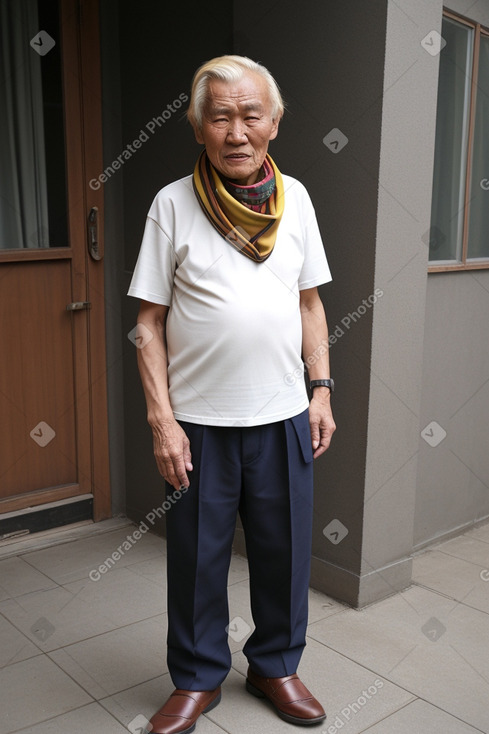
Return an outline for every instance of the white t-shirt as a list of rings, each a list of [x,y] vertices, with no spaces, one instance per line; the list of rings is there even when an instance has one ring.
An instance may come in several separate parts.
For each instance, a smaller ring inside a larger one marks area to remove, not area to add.
[[[273,252],[264,263],[256,263],[238,251],[215,230],[201,209],[192,187],[192,176],[188,176],[165,187],[157,194],[149,211],[140,252],[128,294],[153,303],[170,306],[167,318],[167,341],[170,402],[176,419],[204,425],[227,426],[252,426],[275,422],[295,416],[309,406],[303,378],[292,380],[290,375],[303,365],[301,354],[302,331],[298,291],[330,281],[331,277],[311,200],[302,184],[289,176],[284,176],[285,206]]]

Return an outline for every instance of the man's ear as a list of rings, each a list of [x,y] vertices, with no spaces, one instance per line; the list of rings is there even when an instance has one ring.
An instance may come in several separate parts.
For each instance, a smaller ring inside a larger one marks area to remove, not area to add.
[[[201,130],[195,125],[196,126],[193,126],[194,133],[197,143],[202,144],[204,144],[204,142]]]
[[[279,118],[272,121],[272,130],[270,135],[269,140],[273,140],[277,137],[280,118]]]

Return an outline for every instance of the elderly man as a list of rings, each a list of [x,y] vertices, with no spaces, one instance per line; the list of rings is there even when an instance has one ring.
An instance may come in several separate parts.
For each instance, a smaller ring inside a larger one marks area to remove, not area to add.
[[[249,662],[246,687],[252,695],[269,700],[281,718],[296,725],[318,724],[325,719],[324,709],[295,674],[305,645],[313,501],[312,462],[328,448],[335,427],[329,400],[334,386],[329,374],[327,325],[317,286],[331,279],[313,207],[302,183],[281,173],[267,152],[270,141],[276,137],[284,108],[278,86],[266,68],[243,56],[222,56],[205,63],[195,74],[188,113],[198,143],[205,145],[192,174],[163,188],[152,202],[129,294],[142,300],[137,324],[143,339],[138,358],[157,464],[174,502],[167,515],[168,573],[168,668],[176,689],[150,723],[155,734],[185,734],[194,730],[197,717],[220,703],[221,685],[231,667],[227,582],[236,518],[240,513],[246,540],[254,630],[242,649]],[[301,374],[306,361],[313,394],[310,403]]]

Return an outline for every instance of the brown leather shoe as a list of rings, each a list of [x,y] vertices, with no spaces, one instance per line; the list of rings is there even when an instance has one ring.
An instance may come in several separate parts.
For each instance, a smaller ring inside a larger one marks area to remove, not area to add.
[[[150,720],[150,724],[147,728],[151,734],[188,734],[195,729],[195,723],[200,715],[209,711],[218,705],[221,699],[221,687],[211,691],[205,691],[201,692],[178,689],[174,691],[164,705]]]
[[[268,699],[272,704],[281,718],[290,723],[303,726],[319,724],[327,718],[322,706],[312,695],[296,674],[279,678],[269,678],[258,676],[249,667],[246,682],[246,689],[255,696]]]

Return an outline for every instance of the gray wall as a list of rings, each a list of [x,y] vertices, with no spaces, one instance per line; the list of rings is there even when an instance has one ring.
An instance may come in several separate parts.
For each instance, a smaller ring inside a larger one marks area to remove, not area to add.
[[[447,435],[437,446],[431,447],[420,435],[414,531],[414,545],[416,549],[466,528],[489,515],[489,461],[488,438],[489,390],[489,271],[479,271],[429,274],[427,282],[427,295],[424,340],[420,432],[434,420]],[[474,3],[467,0],[451,0],[449,8],[489,28],[489,0]]]
[[[415,547],[420,548],[431,542],[465,528],[489,515],[489,456],[488,445],[489,381],[489,271],[474,271],[470,273],[436,273],[429,276],[428,283],[422,389],[423,395],[420,430],[435,420],[447,435],[438,445],[433,447],[420,437],[419,448],[415,525]]]

